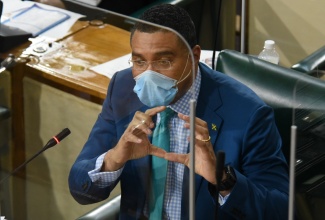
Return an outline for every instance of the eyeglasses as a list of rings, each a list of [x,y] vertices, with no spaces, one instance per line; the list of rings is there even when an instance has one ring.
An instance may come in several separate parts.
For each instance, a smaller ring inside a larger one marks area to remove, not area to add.
[[[148,67],[150,63],[154,69],[157,70],[167,70],[171,68],[172,64],[172,62],[168,60],[158,60],[149,62],[140,60],[129,60],[128,62],[131,67],[135,70],[146,70]]]

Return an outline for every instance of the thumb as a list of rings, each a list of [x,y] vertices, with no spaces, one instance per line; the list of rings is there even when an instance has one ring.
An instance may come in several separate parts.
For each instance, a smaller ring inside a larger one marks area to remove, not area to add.
[[[189,166],[189,158],[188,154],[184,154],[172,153],[166,153],[165,155],[165,159],[169,161],[175,162],[183,164],[187,166]]]
[[[149,149],[149,154],[155,156],[162,158],[164,158],[166,154],[166,151],[163,149],[155,146],[151,144],[150,148]]]

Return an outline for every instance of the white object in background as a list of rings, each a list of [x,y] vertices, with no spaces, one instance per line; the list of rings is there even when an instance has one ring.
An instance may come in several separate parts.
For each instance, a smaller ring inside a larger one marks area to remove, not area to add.
[[[264,44],[264,48],[260,54],[259,54],[258,58],[265,60],[272,63],[277,64],[279,63],[279,54],[276,52],[275,47],[275,42],[272,40],[266,40]]]
[[[130,53],[112,60],[96,66],[90,68],[90,70],[92,70],[109,78],[113,78],[112,77],[116,72],[130,67],[129,63],[128,65],[128,60],[130,59],[131,55]]]
[[[63,48],[63,46],[60,42],[56,42],[54,38],[45,37],[43,36],[38,36],[40,37],[33,38],[29,38],[29,42],[30,41],[33,43],[21,53],[24,55],[35,55],[33,56],[41,57],[50,53],[55,52],[62,48]]]
[[[34,4],[27,8],[20,11],[20,12],[4,21],[2,23],[8,26],[18,28],[26,32],[31,33],[34,37],[56,26],[71,17],[68,14],[58,10],[54,9],[47,9],[36,4]]]
[[[71,17],[58,25],[41,34],[40,36],[51,37],[49,38],[59,39],[65,36],[73,25],[79,18],[84,17],[84,15],[79,14],[63,9],[57,8],[53,6],[37,3],[31,1],[11,0],[2,0],[3,4],[3,12],[1,17],[1,21],[3,21],[15,15],[25,9],[35,4],[50,10],[55,10],[60,11],[69,15]]]
[[[211,50],[201,50],[200,62],[204,63],[205,64],[211,68],[212,68],[212,63],[213,51]],[[219,53],[219,51],[216,51],[215,54],[215,67],[216,67],[218,55]]]

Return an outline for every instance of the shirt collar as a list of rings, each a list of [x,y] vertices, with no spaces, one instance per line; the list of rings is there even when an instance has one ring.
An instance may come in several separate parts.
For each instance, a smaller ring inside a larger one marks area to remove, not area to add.
[[[194,82],[189,90],[175,103],[169,106],[169,107],[175,111],[175,112],[180,113],[187,115],[191,114],[190,113],[190,101],[191,99],[195,99],[197,101],[199,93],[201,81],[201,73],[199,68]]]

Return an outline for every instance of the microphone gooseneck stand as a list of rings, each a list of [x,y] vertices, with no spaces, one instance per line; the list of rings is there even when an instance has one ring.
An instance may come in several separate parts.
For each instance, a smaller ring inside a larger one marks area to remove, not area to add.
[[[12,171],[0,181],[0,185],[7,179],[11,176],[13,175],[23,167],[27,165],[28,163],[34,159],[43,152],[48,149],[58,144],[62,140],[66,137],[71,133],[69,129],[67,128],[65,128],[58,134],[49,140],[47,144],[39,151],[29,159]]]
[[[195,125],[196,105],[196,100],[191,98],[190,103],[190,154],[189,183],[189,198],[190,202],[189,203],[189,219],[191,220],[195,220]]]

